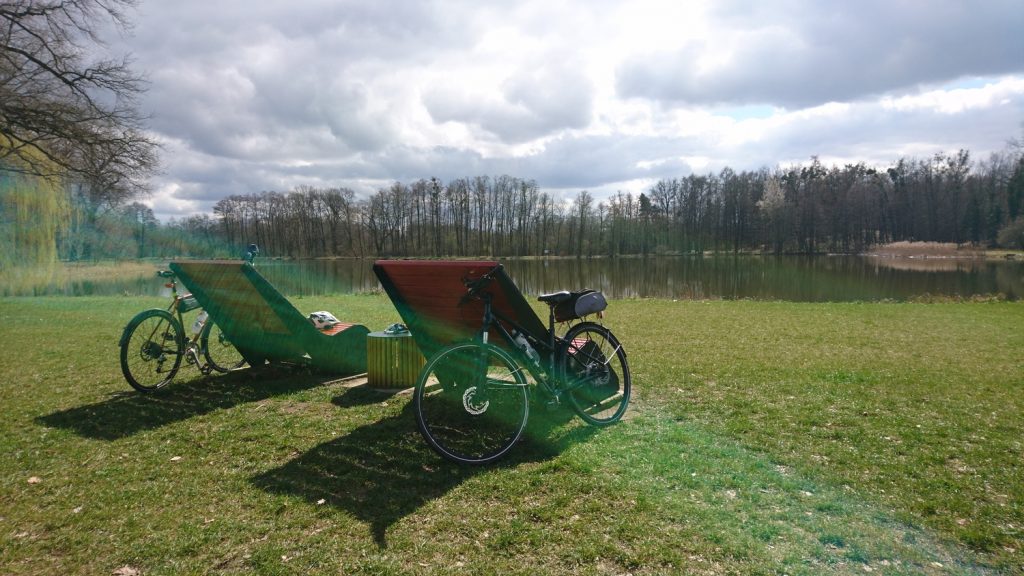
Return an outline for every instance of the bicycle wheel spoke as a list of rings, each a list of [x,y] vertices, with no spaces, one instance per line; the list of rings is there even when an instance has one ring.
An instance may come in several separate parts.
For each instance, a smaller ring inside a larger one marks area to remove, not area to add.
[[[562,391],[568,397],[570,404],[580,417],[592,425],[604,426],[619,420],[627,408],[631,389],[631,380],[625,354],[621,346],[609,330],[598,324],[586,322],[575,325],[564,338],[567,343],[559,360]]]
[[[204,327],[200,341],[203,354],[209,367],[219,372],[229,372],[245,365],[245,360],[223,332],[212,321],[208,321]]]
[[[484,463],[499,458],[517,441],[525,426],[528,410],[525,380],[515,364],[505,353],[492,347],[473,344],[466,344],[445,349],[429,361],[418,383],[415,398],[418,424],[425,438],[432,447],[446,458],[463,463]]]
[[[180,326],[168,312],[160,310],[151,310],[139,314],[129,323],[122,343],[121,354],[122,371],[129,384],[141,391],[149,391],[165,386],[176,373],[180,365],[182,356],[182,343]]]

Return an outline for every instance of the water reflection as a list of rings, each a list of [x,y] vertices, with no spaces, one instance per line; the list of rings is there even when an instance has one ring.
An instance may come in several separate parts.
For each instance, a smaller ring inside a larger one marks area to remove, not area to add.
[[[963,297],[1001,293],[1012,299],[1019,299],[1024,292],[1024,264],[1007,262],[960,261],[954,265],[904,267],[882,259],[863,257],[720,257],[573,260],[567,261],[513,261],[506,263],[511,275],[526,292],[533,293],[564,288],[587,287],[600,289],[615,298],[652,297],[680,299],[743,298],[800,301],[849,301],[893,299],[902,300],[926,294]]]
[[[613,298],[649,297],[679,299],[756,299],[802,301],[845,301],[904,300],[924,295],[960,297],[1001,294],[1014,301],[1024,296],[1024,261],[905,259],[849,256],[724,256],[702,257],[679,257],[518,260],[503,260],[510,274],[524,292],[531,295],[563,289],[592,288],[601,290]],[[259,270],[287,296],[302,296],[366,292],[379,289],[370,260],[263,261],[258,263]],[[72,284],[47,291],[65,295],[157,294],[161,285],[150,276]]]

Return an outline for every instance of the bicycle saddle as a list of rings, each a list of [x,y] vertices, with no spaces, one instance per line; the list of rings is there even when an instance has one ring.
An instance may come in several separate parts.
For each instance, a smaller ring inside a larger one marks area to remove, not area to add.
[[[538,298],[539,301],[547,303],[550,305],[555,305],[567,301],[572,297],[572,293],[564,290],[553,293],[540,295]]]

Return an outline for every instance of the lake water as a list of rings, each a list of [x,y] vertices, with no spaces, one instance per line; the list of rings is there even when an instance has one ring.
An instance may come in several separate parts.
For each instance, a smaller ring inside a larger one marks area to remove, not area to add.
[[[754,299],[798,301],[848,301],[907,300],[925,295],[959,297],[1000,294],[1014,301],[1024,297],[1024,261],[993,261],[931,258],[918,259],[847,256],[700,256],[676,257],[521,260],[502,260],[509,274],[524,292],[530,295],[563,289],[595,288],[612,298],[651,297],[677,299]],[[287,296],[365,292],[380,289],[369,260],[262,261],[257,261],[258,270]],[[158,294],[162,284],[153,276],[86,283],[55,288],[52,292],[72,295],[93,294]]]

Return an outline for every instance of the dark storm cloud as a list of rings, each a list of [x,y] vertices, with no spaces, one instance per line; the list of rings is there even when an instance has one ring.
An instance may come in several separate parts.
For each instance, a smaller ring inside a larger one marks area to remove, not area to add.
[[[617,85],[620,95],[693,104],[767,104],[796,109],[832,101],[845,102],[916,86],[945,83],[967,76],[996,75],[1024,71],[1024,8],[1018,0],[998,0],[982,2],[914,2],[883,0],[851,3],[796,1],[768,4],[741,2],[714,2],[712,18],[722,27],[716,35],[674,51],[632,55],[619,68]]]

